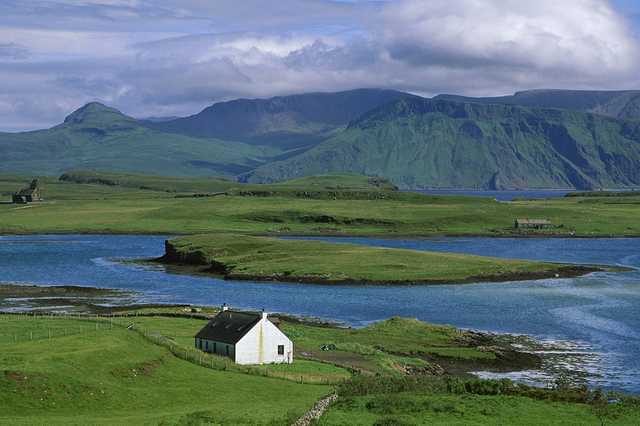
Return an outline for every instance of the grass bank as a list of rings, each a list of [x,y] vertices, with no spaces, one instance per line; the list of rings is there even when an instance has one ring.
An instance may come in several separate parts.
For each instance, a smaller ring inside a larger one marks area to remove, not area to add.
[[[208,234],[171,239],[166,242],[166,253],[161,261],[177,263],[206,265],[211,272],[220,274],[230,279],[260,280],[336,284],[398,285],[414,285],[498,281],[571,276],[596,269],[521,260],[498,259],[471,255],[426,252],[314,241],[305,241],[226,234]]]
[[[80,424],[110,425],[173,424],[208,424],[275,425],[290,424],[331,389],[327,385],[300,384],[299,374],[317,373],[317,367],[301,362],[290,373],[292,380],[283,380],[281,371],[274,371],[271,375],[219,370],[198,365],[193,349],[189,349],[189,362],[183,359],[181,351],[192,346],[192,339],[183,346],[174,341],[172,348],[155,342],[154,337],[142,330],[143,324],[139,322],[137,331],[120,327],[117,321],[112,327],[108,320],[52,316],[0,315],[0,334],[3,350],[0,359],[0,406],[3,411],[1,424],[59,425]],[[191,330],[204,322],[164,318],[161,329],[178,330],[186,327]]]

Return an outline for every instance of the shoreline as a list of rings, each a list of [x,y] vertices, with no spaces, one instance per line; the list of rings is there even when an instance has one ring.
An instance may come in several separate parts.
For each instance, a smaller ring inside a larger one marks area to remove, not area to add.
[[[502,231],[498,233],[403,233],[352,233],[339,231],[333,232],[292,232],[278,231],[255,233],[236,232],[240,235],[267,237],[288,237],[337,238],[365,238],[388,239],[426,239],[449,238],[580,238],[584,239],[631,238],[640,238],[640,234],[601,234],[553,233],[540,233],[533,231]],[[127,231],[100,230],[90,231],[30,231],[0,230],[0,237],[51,235],[56,236],[89,235],[106,236],[110,235],[117,236],[169,236],[174,237],[221,233],[219,230],[195,232],[183,232],[137,231],[133,232]]]
[[[497,374],[504,374],[543,370],[547,356],[544,351],[537,354],[536,350],[520,349],[522,339],[535,343],[537,336],[526,336],[467,329],[460,329],[461,333],[459,337],[461,347],[472,347],[495,354],[495,359],[461,359],[454,357],[441,356],[433,353],[412,353],[408,354],[389,352],[382,347],[378,349],[391,355],[422,359],[432,364],[432,368],[413,368],[406,366],[405,374],[449,374],[462,378],[475,378],[479,372],[488,371]],[[78,296],[76,307],[83,308],[81,315],[127,316],[131,315],[176,317],[181,316],[194,318],[202,316],[202,320],[208,320],[212,315],[187,313],[184,309],[194,307],[186,304],[128,303],[120,305],[100,304],[104,295],[124,294],[125,290],[72,286],[41,286],[14,284],[2,284],[0,288],[0,298],[29,298],[28,302],[37,303],[39,297],[43,303],[40,307],[23,310],[0,310],[0,315],[60,314],[50,302],[59,302],[69,305],[69,295]],[[360,365],[359,370],[368,370],[359,364],[370,362],[368,358],[347,352],[323,351],[318,348],[304,348],[303,352],[298,352],[298,357],[332,363],[338,362],[351,367]],[[323,328],[343,328],[347,325],[335,320],[280,313],[273,313],[288,322]],[[167,310],[167,312],[136,312],[150,309]],[[170,312],[176,308],[180,309],[180,313]],[[549,370],[550,376],[554,372]]]
[[[353,279],[331,280],[326,278],[314,276],[297,276],[267,275],[236,273],[220,274],[216,269],[212,269],[209,265],[183,263],[168,261],[163,257],[133,262],[135,263],[151,263],[160,264],[173,269],[169,273],[204,276],[232,281],[265,282],[335,286],[423,286],[446,285],[466,285],[484,283],[497,283],[517,281],[531,281],[545,279],[557,279],[574,278],[597,272],[606,272],[605,266],[570,265],[561,265],[557,268],[539,272],[522,272],[497,275],[480,275],[457,279],[443,279],[435,280],[431,279],[417,280],[375,280],[367,278],[363,279]],[[612,266],[610,268],[621,268]]]

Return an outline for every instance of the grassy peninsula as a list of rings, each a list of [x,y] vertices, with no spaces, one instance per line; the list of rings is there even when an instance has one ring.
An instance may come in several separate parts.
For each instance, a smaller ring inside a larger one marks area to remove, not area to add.
[[[313,241],[305,241],[227,234],[207,234],[171,239],[166,242],[166,254],[161,260],[165,262],[198,265],[205,265],[208,271],[222,275],[229,279],[262,280],[335,284],[402,285],[457,283],[572,276],[597,269],[521,260],[498,259],[469,255],[425,252]]]

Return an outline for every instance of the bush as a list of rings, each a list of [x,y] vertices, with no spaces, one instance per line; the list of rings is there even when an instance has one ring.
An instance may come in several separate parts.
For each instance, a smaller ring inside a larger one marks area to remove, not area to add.
[[[384,395],[415,391],[439,393],[445,389],[441,380],[425,376],[382,376],[356,375],[350,379],[339,384],[337,388],[337,393],[341,396],[353,397],[371,395]]]

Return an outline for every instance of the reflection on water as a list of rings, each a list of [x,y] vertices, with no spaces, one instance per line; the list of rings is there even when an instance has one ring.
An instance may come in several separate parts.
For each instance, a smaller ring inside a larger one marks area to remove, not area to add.
[[[576,278],[503,283],[489,283],[457,286],[393,287],[318,286],[282,283],[235,282],[200,276],[186,276],[162,273],[163,269],[150,266],[142,267],[113,262],[106,259],[135,259],[160,257],[164,250],[164,237],[148,236],[33,236],[29,237],[0,237],[0,283],[27,283],[31,285],[72,285],[114,288],[143,292],[148,302],[217,305],[224,303],[236,307],[334,319],[358,326],[385,319],[395,315],[478,330],[532,335],[553,341],[574,342],[576,357],[583,351],[596,356],[578,363],[586,371],[601,376],[598,383],[612,383],[625,391],[640,394],[640,282],[640,272],[598,273]],[[419,250],[466,253],[512,258],[575,263],[623,265],[640,268],[640,239],[514,239],[462,238],[431,240],[408,240],[338,239],[338,241]]]

